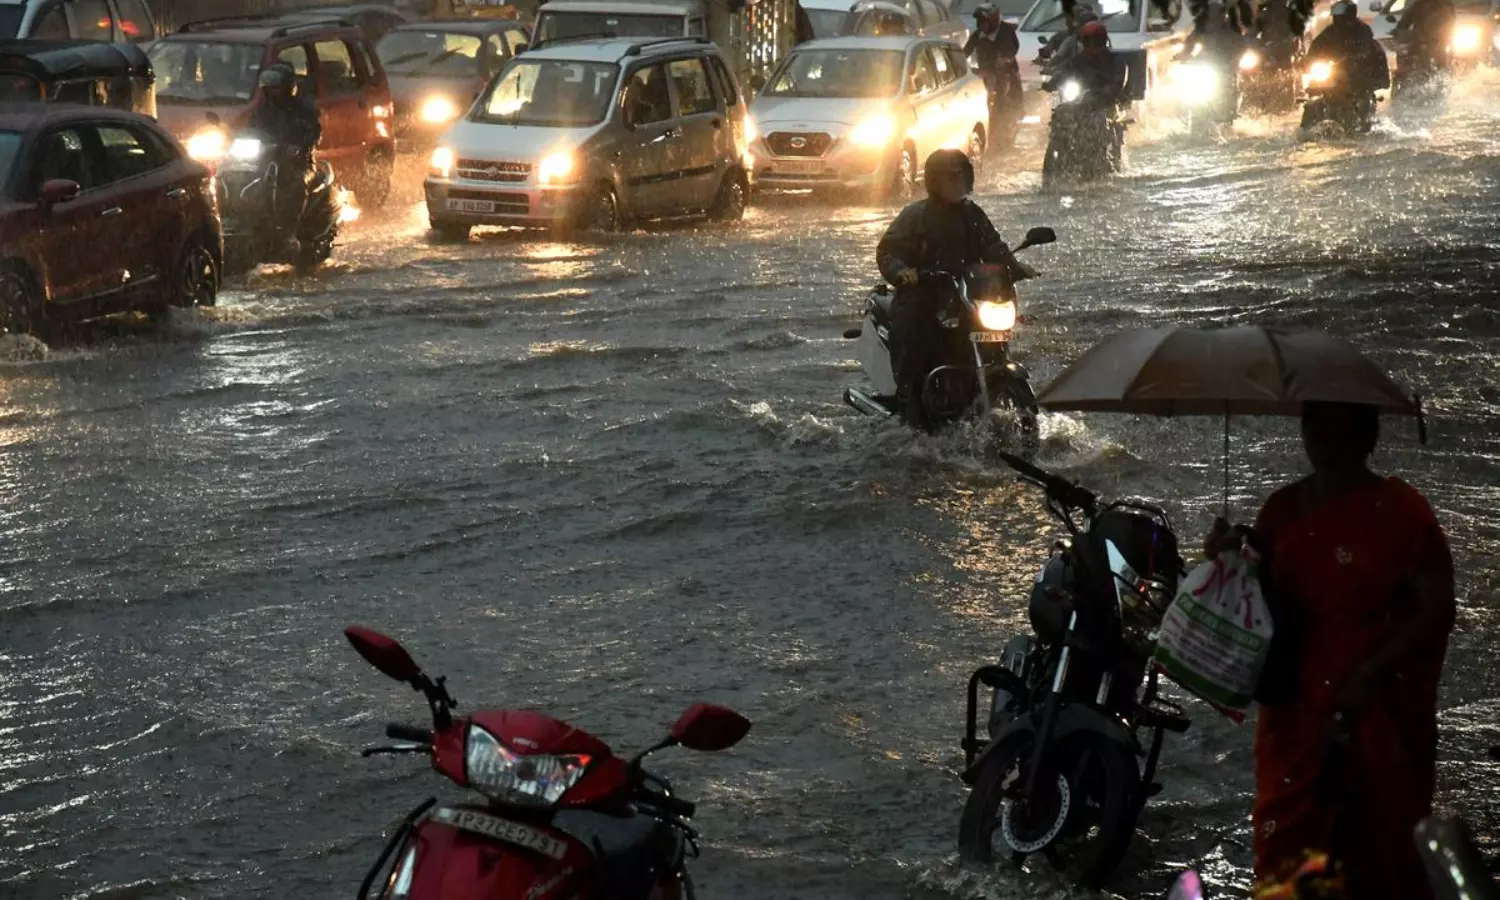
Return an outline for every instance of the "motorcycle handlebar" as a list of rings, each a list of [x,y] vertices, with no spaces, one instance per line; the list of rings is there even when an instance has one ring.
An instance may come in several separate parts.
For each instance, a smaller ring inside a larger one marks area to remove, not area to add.
[[[431,729],[399,723],[388,723],[385,730],[386,736],[392,739],[427,745],[432,743]]]
[[[1013,469],[1026,478],[1042,486],[1049,497],[1066,507],[1079,509],[1091,515],[1096,508],[1097,498],[1090,491],[1078,485],[1069,482],[1009,453],[1001,452],[1000,457]]]
[[[645,788],[641,788],[640,793],[641,799],[649,805],[668,813],[683,818],[692,818],[696,811],[696,803],[684,800]]]

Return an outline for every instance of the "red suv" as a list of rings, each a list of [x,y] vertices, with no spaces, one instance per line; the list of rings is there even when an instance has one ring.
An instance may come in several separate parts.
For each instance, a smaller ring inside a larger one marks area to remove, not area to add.
[[[154,44],[148,52],[157,78],[158,117],[184,143],[194,158],[212,164],[226,152],[235,132],[247,124],[261,97],[258,81],[260,70],[279,61],[296,71],[304,94],[314,99],[320,111],[323,131],[316,155],[330,162],[340,183],[353,189],[361,206],[380,207],[390,190],[394,153],[391,125],[392,103],[386,75],[370,45],[357,28],[341,20],[310,22],[222,20],[194,23]]]
[[[84,318],[133,310],[156,310],[169,306],[212,305],[216,299],[222,255],[222,232],[209,170],[186,156],[182,148],[150,118],[118,110],[61,105],[37,105],[0,110],[0,329],[15,332],[35,330],[51,320]]]

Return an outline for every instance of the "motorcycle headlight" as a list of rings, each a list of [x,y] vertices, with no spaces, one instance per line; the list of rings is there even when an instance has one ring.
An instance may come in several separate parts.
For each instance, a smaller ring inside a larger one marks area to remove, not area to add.
[[[878,114],[867,117],[856,125],[849,135],[850,141],[858,146],[866,148],[877,148],[886,146],[894,136],[896,131],[896,123],[890,115]]]
[[[1450,43],[1451,48],[1455,53],[1464,54],[1471,54],[1480,49],[1484,42],[1484,30],[1480,25],[1472,23],[1465,23],[1456,26],[1453,31]]]
[[[1244,52],[1240,58],[1239,63],[1239,69],[1242,71],[1252,71],[1256,69],[1260,62],[1260,54],[1256,51],[1252,49]]]
[[[471,725],[468,730],[465,756],[468,785],[499,802],[524,807],[551,808],[582,778],[591,760],[588,755],[522,755],[514,753],[486,730],[476,725]]]
[[[982,327],[991,331],[1008,331],[1014,327],[1017,317],[1017,309],[1014,301],[985,301],[980,303],[978,307],[978,319]]]
[[[1320,85],[1328,83],[1333,78],[1334,68],[1332,61],[1319,60],[1312,62],[1303,78],[1304,86]]]
[[[232,159],[242,162],[251,162],[257,160],[263,152],[263,141],[253,138],[237,138],[229,146],[228,154]]]
[[[1061,86],[1060,95],[1062,102],[1069,103],[1076,101],[1082,94],[1082,86],[1077,80],[1068,80]]]
[[[459,116],[460,111],[456,103],[448,97],[439,95],[428,98],[423,104],[420,111],[420,116],[423,121],[429,124],[438,125],[446,124]]]
[[[1202,63],[1186,63],[1178,66],[1172,70],[1172,77],[1178,96],[1181,101],[1190,105],[1200,105],[1211,101],[1216,95],[1220,86],[1219,74],[1212,66]]]
[[[537,168],[539,184],[565,184],[576,180],[575,172],[576,162],[573,152],[555,152],[543,158]]]
[[[188,154],[191,158],[200,162],[213,162],[219,160],[224,155],[228,142],[224,132],[220,128],[211,126],[201,129],[192,135],[187,142],[186,147]]]

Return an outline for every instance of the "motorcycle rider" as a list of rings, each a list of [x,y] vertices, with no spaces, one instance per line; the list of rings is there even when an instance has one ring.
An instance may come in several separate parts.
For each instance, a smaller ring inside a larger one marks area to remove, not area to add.
[[[266,133],[279,148],[277,198],[272,214],[276,228],[289,239],[294,238],[306,199],[307,183],[313,172],[313,150],[322,135],[319,112],[315,104],[296,90],[296,74],[289,65],[278,63],[265,68],[259,76],[261,101],[252,114],[248,127]]]
[[[1059,62],[1043,87],[1048,91],[1057,90],[1063,81],[1075,77],[1093,101],[1115,105],[1123,101],[1127,70],[1112,53],[1108,31],[1102,22],[1096,20],[1085,24],[1080,28],[1077,37],[1079,52]]]
[[[1179,59],[1199,57],[1235,73],[1245,48],[1245,38],[1232,24],[1225,6],[1218,2],[1210,2],[1185,43]]]
[[[975,61],[975,68],[989,90],[989,133],[992,147],[1010,143],[1001,136],[1014,134],[1015,122],[1021,110],[1022,86],[1017,58],[1020,48],[1016,27],[1002,19],[999,9],[991,3],[982,3],[974,12],[976,29],[965,45],[963,53]]]
[[[1045,70],[1049,72],[1062,65],[1079,51],[1078,32],[1087,24],[1099,21],[1098,13],[1090,6],[1085,4],[1078,4],[1071,11],[1066,13],[1066,29],[1051,36],[1039,52],[1037,59],[1045,64]]]
[[[1411,0],[1393,32],[1393,37],[1398,46],[1397,80],[1404,80],[1413,77],[1424,77],[1447,69],[1451,60],[1450,39],[1457,13],[1452,0]]]
[[[974,167],[966,154],[953,148],[934,151],[925,162],[924,178],[929,198],[911,203],[903,209],[880,240],[876,254],[878,268],[885,279],[896,286],[888,341],[897,385],[896,409],[908,425],[931,431],[922,396],[927,375],[937,366],[943,331],[938,315],[949,298],[939,289],[919,283],[921,271],[939,271],[962,276],[975,264],[986,262],[1007,265],[1014,280],[1036,276],[1036,271],[1017,261],[983,210],[968,198],[974,187]]]
[[[1308,58],[1333,61],[1337,72],[1346,79],[1345,84],[1367,107],[1367,112],[1373,110],[1373,92],[1389,87],[1389,71],[1385,52],[1375,38],[1369,25],[1359,20],[1355,4],[1349,0],[1340,0],[1332,7],[1332,21],[1313,42],[1308,52]]]

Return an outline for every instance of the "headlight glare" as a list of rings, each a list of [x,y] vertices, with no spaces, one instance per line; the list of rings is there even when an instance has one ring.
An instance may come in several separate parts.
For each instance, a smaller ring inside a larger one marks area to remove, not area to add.
[[[468,785],[501,803],[534,808],[551,808],[582,778],[592,759],[586,755],[520,755],[513,752],[482,727],[471,725],[468,730],[465,756]]]
[[[555,152],[543,158],[538,167],[538,183],[543,184],[558,184],[569,183],[574,180],[575,158],[571,152]]]
[[[1453,51],[1462,54],[1469,54],[1475,52],[1483,45],[1484,39],[1483,29],[1480,25],[1472,23],[1466,23],[1455,26],[1450,43]]]
[[[981,326],[987,330],[994,331],[1007,331],[1012,329],[1016,323],[1017,309],[1014,301],[985,301],[980,303],[978,309],[978,317]]]
[[[224,155],[228,142],[224,132],[217,127],[210,126],[201,129],[190,137],[186,146],[187,152],[192,159],[202,162],[209,162],[216,161]]]
[[[1239,63],[1239,69],[1242,71],[1253,71],[1258,67],[1260,60],[1260,54],[1256,51],[1252,49],[1245,51],[1240,58]]]
[[[858,146],[866,148],[879,148],[887,145],[895,135],[896,125],[892,117],[883,113],[867,117],[856,125],[849,135],[850,141]]]
[[[1326,84],[1333,78],[1334,66],[1332,62],[1325,60],[1316,60],[1309,66],[1303,80],[1305,86]]]
[[[432,174],[442,178],[450,178],[456,163],[456,155],[452,149],[448,147],[440,146],[434,150],[430,164]]]
[[[1210,102],[1219,91],[1219,75],[1210,64],[1191,62],[1177,66],[1172,72],[1172,78],[1175,84],[1179,99],[1190,105],[1198,105]]]
[[[420,112],[420,116],[423,121],[429,124],[439,125],[448,123],[459,116],[460,111],[456,103],[448,97],[439,95],[430,97],[423,103]]]
[[[263,142],[255,138],[236,138],[229,146],[228,154],[232,159],[242,162],[251,162],[259,159],[264,149]]]
[[[1082,86],[1077,80],[1068,80],[1061,85],[1060,96],[1063,103],[1070,103],[1076,101],[1082,94]]]

